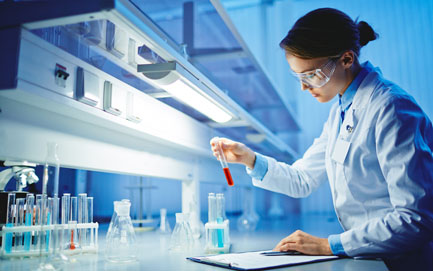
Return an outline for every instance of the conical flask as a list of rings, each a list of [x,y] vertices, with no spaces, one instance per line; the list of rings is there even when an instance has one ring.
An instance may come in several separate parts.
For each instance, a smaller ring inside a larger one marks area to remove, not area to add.
[[[131,202],[123,200],[121,201],[114,201],[114,213],[112,218],[114,221],[110,222],[110,227],[106,237],[106,259],[113,262],[129,262],[137,260],[136,249],[136,239],[130,215],[130,210]]]
[[[240,232],[251,232],[255,231],[257,224],[259,220],[259,217],[254,208],[254,195],[252,189],[249,187],[245,187],[243,197],[244,195],[243,202],[243,208],[242,215],[238,218],[237,223],[237,227]]]
[[[172,250],[178,251],[182,251],[190,249],[193,245],[194,242],[191,229],[189,224],[187,221],[188,219],[184,213],[176,213],[176,224],[171,236],[169,249]]]

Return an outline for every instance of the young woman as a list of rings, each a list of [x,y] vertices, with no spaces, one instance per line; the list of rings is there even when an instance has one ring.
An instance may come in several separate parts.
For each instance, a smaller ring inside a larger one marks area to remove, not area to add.
[[[296,250],[306,254],[322,255],[371,256],[392,259],[386,262],[392,268],[418,267],[433,270],[432,260],[433,220],[433,128],[430,120],[410,95],[396,85],[382,77],[380,70],[367,62],[360,64],[358,60],[361,47],[378,36],[366,22],[357,23],[340,11],[328,8],[314,10],[300,18],[279,45],[285,50],[287,60],[293,73],[300,81],[302,90],[307,90],[320,102],[327,102],[338,95],[340,101],[332,107],[320,137],[316,138],[303,157],[290,166],[254,152],[243,144],[226,139],[220,142],[229,162],[245,164],[255,186],[296,197],[306,197],[324,181],[329,180],[335,210],[344,232],[324,238],[315,237],[298,230],[280,241],[274,249],[278,251]],[[216,157],[216,143],[211,141],[212,149]]]

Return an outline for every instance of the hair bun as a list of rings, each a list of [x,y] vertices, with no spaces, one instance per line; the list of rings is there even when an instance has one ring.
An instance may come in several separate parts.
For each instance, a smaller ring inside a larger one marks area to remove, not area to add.
[[[375,32],[369,24],[364,21],[360,21],[357,25],[358,30],[359,32],[360,40],[359,42],[361,46],[364,46],[370,42],[378,38],[379,35]]]

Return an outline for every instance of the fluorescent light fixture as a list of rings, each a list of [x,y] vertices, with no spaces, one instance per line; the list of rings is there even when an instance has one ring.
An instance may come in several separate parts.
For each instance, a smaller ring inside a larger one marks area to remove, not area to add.
[[[230,121],[233,115],[200,88],[208,88],[195,77],[186,70],[182,66],[175,62],[166,63],[150,64],[138,65],[137,70],[142,73],[163,89],[184,103],[190,106],[216,122],[222,123]]]

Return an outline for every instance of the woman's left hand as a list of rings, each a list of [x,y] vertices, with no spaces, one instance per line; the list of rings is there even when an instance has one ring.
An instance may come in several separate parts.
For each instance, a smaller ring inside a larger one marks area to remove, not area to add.
[[[322,238],[316,237],[299,230],[295,231],[295,232],[281,240],[273,250],[276,251],[298,251],[304,254],[313,255],[333,255],[328,242],[328,238]]]

